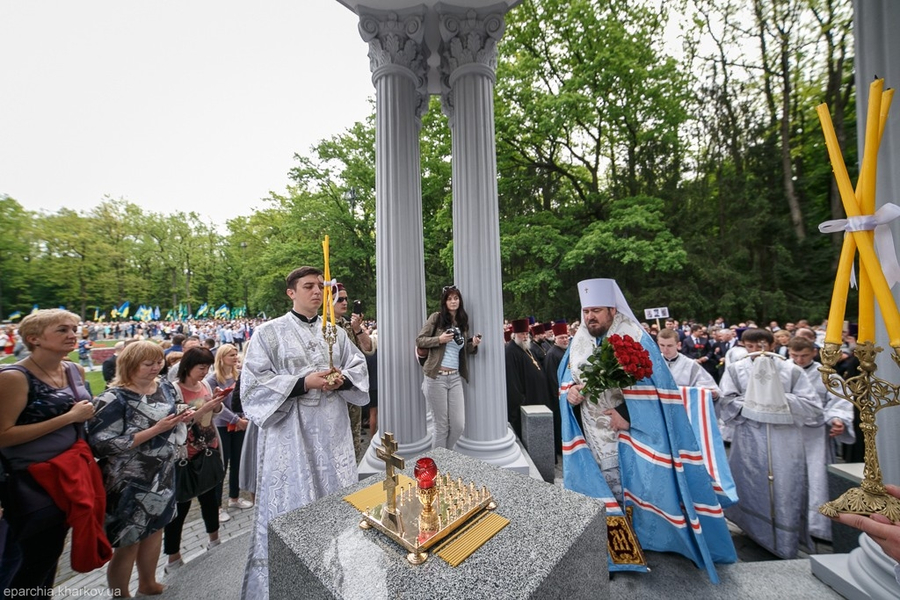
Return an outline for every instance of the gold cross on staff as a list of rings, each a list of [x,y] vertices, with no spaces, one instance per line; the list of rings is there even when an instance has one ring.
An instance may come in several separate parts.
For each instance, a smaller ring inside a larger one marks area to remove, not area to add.
[[[385,462],[385,470],[386,476],[383,485],[386,492],[386,511],[392,514],[396,514],[396,488],[399,482],[399,477],[394,471],[395,467],[401,469],[405,469],[405,462],[403,458],[395,454],[398,447],[397,443],[394,439],[393,434],[389,432],[385,432],[382,441],[382,447],[376,449],[376,456]]]

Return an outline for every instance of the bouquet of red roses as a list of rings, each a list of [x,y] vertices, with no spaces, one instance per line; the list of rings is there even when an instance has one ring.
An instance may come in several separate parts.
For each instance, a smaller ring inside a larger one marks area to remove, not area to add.
[[[600,394],[608,389],[628,387],[651,375],[653,371],[652,364],[648,351],[638,342],[629,336],[615,334],[605,338],[601,345],[596,347],[582,370],[582,381],[585,387],[581,392],[595,404]]]

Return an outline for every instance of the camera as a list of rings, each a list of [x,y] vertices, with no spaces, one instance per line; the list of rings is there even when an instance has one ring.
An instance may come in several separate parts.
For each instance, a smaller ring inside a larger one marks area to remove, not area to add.
[[[363,315],[363,304],[361,300],[355,300],[353,303],[353,314]]]
[[[465,345],[465,339],[461,331],[458,327],[451,327],[446,330],[446,333],[451,333],[456,344],[461,345]]]

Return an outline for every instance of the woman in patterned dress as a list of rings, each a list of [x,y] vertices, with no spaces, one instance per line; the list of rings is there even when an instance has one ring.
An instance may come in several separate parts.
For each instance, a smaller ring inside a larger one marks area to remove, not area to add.
[[[108,584],[112,594],[119,597],[129,597],[129,580],[136,561],[138,570],[138,593],[143,594],[161,594],[164,586],[156,581],[156,567],[160,552],[163,528],[172,519],[175,509],[174,470],[177,445],[185,442],[186,430],[183,424],[195,415],[189,409],[178,414],[176,410],[176,393],[171,383],[157,377],[163,364],[163,352],[157,344],[145,340],[127,345],[117,359],[116,376],[109,389],[97,398],[95,417],[88,423],[89,442],[101,465],[107,497],[106,533],[115,551],[108,567]]]

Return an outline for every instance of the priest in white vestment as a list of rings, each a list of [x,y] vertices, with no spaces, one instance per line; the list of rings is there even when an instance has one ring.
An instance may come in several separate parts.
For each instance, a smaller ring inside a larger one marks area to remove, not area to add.
[[[727,366],[720,383],[722,396],[718,402],[724,422],[735,426],[729,461],[739,497],[739,503],[726,509],[726,516],[756,542],[780,558],[795,559],[800,545],[811,549],[808,525],[807,470],[802,431],[806,422],[821,421],[823,410],[809,381],[801,369],[779,355],[764,351],[774,346],[774,338],[769,330],[749,329],[743,333],[743,342],[750,355]]]
[[[364,355],[350,342],[344,330],[336,327],[336,342],[333,348],[333,364],[339,375],[330,382],[328,348],[323,335],[323,323],[318,314],[323,302],[323,280],[321,271],[313,267],[301,267],[288,275],[286,292],[293,302],[292,310],[283,316],[263,324],[254,333],[249,343],[241,376],[242,401],[245,415],[259,427],[256,512],[242,592],[244,599],[263,600],[268,599],[268,521],[357,482],[358,478],[347,404],[362,406],[368,403],[368,374]]]
[[[853,404],[827,391],[819,368],[823,366],[813,359],[819,354],[816,347],[809,339],[797,337],[788,344],[790,359],[804,371],[824,412],[821,416],[804,422],[802,433],[807,463],[808,485],[808,518],[810,535],[825,541],[832,541],[831,521],[818,511],[819,506],[829,501],[827,474],[827,465],[836,462],[834,442],[852,444],[856,438],[853,423]]]
[[[708,389],[712,395],[713,399],[719,399],[719,389],[712,376],[696,361],[680,353],[678,346],[678,334],[674,330],[664,329],[657,336],[657,344],[666,363],[677,385],[683,387],[692,387]]]

